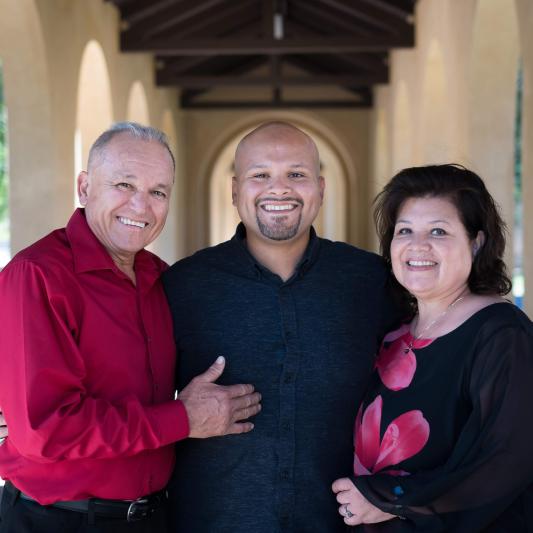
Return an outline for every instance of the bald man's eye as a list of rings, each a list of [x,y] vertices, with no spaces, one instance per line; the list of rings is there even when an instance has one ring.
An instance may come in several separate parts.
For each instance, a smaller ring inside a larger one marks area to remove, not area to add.
[[[264,179],[268,178],[268,174],[264,173],[257,173],[252,175],[252,178],[257,179]]]
[[[117,183],[116,186],[118,189],[125,190],[130,191],[128,190],[133,190],[133,186],[129,183],[125,182],[119,182],[121,183]]]
[[[290,174],[289,172],[289,177],[292,178],[305,178],[305,174],[304,174],[300,172],[291,172]]]

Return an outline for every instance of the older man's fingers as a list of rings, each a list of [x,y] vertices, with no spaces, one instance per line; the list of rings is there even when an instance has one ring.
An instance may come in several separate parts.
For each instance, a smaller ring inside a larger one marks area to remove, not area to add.
[[[224,386],[224,388],[230,398],[235,398],[244,397],[250,395],[254,392],[254,386],[250,384],[237,384],[233,385]]]
[[[236,411],[248,408],[253,407],[259,404],[262,398],[260,393],[254,392],[255,393],[244,395],[245,396],[234,397],[232,400],[232,408]]]
[[[253,416],[257,415],[261,410],[261,404],[257,404],[250,407],[236,411],[235,410],[234,417],[234,421],[236,422],[240,421],[244,421]]]
[[[229,427],[226,433],[227,434],[238,434],[250,432],[254,428],[254,424],[250,422],[236,422]]]

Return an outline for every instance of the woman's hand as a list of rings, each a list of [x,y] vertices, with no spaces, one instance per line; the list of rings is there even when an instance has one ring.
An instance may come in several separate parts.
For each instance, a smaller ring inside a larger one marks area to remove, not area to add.
[[[331,487],[336,496],[337,501],[341,504],[339,508],[339,514],[344,517],[344,521],[348,526],[353,526],[365,523],[376,523],[386,521],[397,517],[396,516],[382,511],[370,503],[355,486],[349,478],[342,478],[335,481]]]

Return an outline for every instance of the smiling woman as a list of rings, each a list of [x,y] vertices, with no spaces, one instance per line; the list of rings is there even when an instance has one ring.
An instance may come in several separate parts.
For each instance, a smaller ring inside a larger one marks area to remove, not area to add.
[[[405,169],[395,176],[378,196],[375,215],[382,253],[390,266],[402,294],[410,300],[412,313],[400,328],[387,334],[377,357],[375,374],[356,419],[354,477],[339,480],[333,484],[345,523],[354,526],[365,523],[364,532],[384,531],[377,523],[388,521],[388,531],[453,531],[459,533],[490,531],[527,532],[533,524],[531,516],[526,514],[533,497],[533,462],[530,452],[533,441],[529,412],[533,399],[533,325],[525,314],[502,298],[511,288],[502,259],[505,247],[504,224],[495,203],[479,176],[455,164]]]

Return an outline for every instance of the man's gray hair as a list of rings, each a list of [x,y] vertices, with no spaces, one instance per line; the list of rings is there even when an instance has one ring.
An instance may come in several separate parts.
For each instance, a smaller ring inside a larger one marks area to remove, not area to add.
[[[90,167],[93,160],[117,134],[127,134],[133,138],[149,142],[154,141],[166,148],[172,160],[174,171],[176,166],[174,156],[169,145],[168,139],[165,133],[155,128],[149,126],[145,126],[135,122],[128,121],[120,122],[114,124],[99,136],[90,148],[88,160],[88,167]]]

